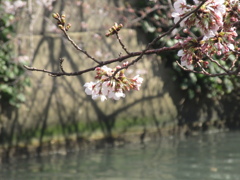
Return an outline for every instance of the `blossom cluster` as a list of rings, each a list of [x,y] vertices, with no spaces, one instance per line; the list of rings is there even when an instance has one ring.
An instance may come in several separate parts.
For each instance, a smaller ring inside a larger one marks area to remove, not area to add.
[[[9,14],[15,14],[16,12],[19,8],[24,8],[22,7],[26,6],[26,2],[24,1],[18,0],[13,2],[7,1],[3,2],[5,12]]]
[[[55,0],[37,0],[37,2],[36,0],[37,4],[42,5],[50,11],[53,9],[53,5],[52,7],[53,2],[57,1]]]
[[[118,100],[125,97],[125,91],[135,90],[139,90],[143,80],[139,75],[134,76],[136,77],[130,78],[126,77],[124,73],[126,71],[120,66],[118,66],[114,69],[105,66],[101,67],[98,67],[95,69],[96,73],[95,79],[98,81],[94,82],[89,82],[84,84],[85,89],[85,93],[92,96],[92,99],[95,99],[100,98],[102,102],[108,98],[116,100]],[[123,67],[127,66],[127,63],[123,63]]]
[[[178,37],[183,48],[183,49],[178,52],[178,56],[181,56],[181,65],[191,69],[196,62],[203,62],[202,59],[204,56],[206,54],[211,56],[216,54],[217,56],[224,55],[226,60],[229,54],[234,51],[236,47],[236,43],[235,39],[238,35],[236,29],[233,25],[236,22],[240,20],[240,5],[239,0],[206,0],[206,2],[196,11],[189,16],[182,20],[180,24],[181,27],[187,27],[184,32],[189,32],[190,28],[194,26],[200,29],[203,35],[203,38],[188,37],[186,38]],[[187,4],[186,0],[177,0],[174,5],[175,12],[171,13],[174,18],[174,22],[176,23],[183,17],[188,13],[193,10],[200,5],[201,1],[194,0],[194,5]]]

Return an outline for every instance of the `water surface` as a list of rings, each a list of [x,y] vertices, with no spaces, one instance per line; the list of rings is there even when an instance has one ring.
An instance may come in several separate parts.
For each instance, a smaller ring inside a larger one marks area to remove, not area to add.
[[[182,140],[172,139],[146,143],[145,145],[137,144],[132,144],[119,148],[106,148],[89,152],[82,152],[70,153],[67,155],[53,155],[40,158],[22,159],[14,160],[6,164],[0,165],[0,180],[79,180],[145,180],[232,180],[240,180],[240,132],[228,132],[226,133],[220,133],[200,135],[195,137],[190,137]]]

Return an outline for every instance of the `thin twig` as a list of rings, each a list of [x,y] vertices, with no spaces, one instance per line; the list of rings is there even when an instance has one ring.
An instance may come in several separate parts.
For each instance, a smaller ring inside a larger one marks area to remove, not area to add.
[[[207,72],[199,62],[197,62],[198,67],[201,69],[204,74],[211,74]]]
[[[130,54],[125,46],[121,40],[117,31],[116,32],[115,34],[123,50],[128,54]]]
[[[198,71],[191,69],[186,68],[181,65],[178,61],[176,61],[177,65],[182,69],[185,71],[190,72],[196,73],[197,74],[201,74],[212,77],[222,76],[229,75],[238,75],[239,77],[239,73],[238,73],[235,71],[233,71],[228,73],[224,72],[226,73],[220,73],[212,74],[205,71]]]
[[[160,9],[165,9],[168,7],[166,6],[165,6],[157,4],[157,5],[154,6],[154,7],[150,9],[145,12],[144,13],[143,15],[137,18],[133,19],[130,23],[131,24],[129,25],[134,24],[144,19],[145,18],[151,13]]]
[[[216,65],[227,73],[230,72],[225,68],[220,64],[220,63],[209,56],[210,55],[205,54],[209,59],[210,61],[216,64]]]
[[[59,61],[60,70],[64,73],[65,73],[65,70],[63,68],[63,64],[62,66],[64,59],[62,58],[60,58]]]
[[[86,51],[79,47],[70,37],[65,29],[61,29],[68,40],[77,50],[83,53],[89,58],[96,62],[96,63],[101,64],[101,62],[97,60],[93,57]]]

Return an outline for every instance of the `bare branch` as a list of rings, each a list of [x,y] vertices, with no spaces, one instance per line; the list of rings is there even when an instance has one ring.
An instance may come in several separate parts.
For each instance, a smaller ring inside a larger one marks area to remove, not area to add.
[[[236,54],[236,57],[234,61],[233,61],[231,66],[229,70],[232,71],[235,66],[236,68],[236,63],[239,57],[240,52],[239,54],[239,52],[232,51]]]
[[[222,76],[231,75],[240,76],[240,66],[234,71],[230,71],[222,73],[214,73],[216,74],[208,73],[209,72],[205,71],[203,67],[202,68],[201,67],[202,71],[197,71],[193,69],[189,69],[185,67],[184,67],[177,61],[176,60],[177,65],[182,69],[185,71],[190,72],[192,72],[198,74],[203,74],[207,76],[212,77]]]
[[[204,74],[209,74],[203,67],[201,64],[202,63],[197,62],[197,66],[200,67],[200,68]]]
[[[205,54],[209,59],[210,61],[216,64],[216,65],[227,73],[230,72],[225,68],[220,64],[220,63],[209,56],[210,55]]]
[[[137,58],[130,62],[127,66],[117,69],[113,75],[114,77],[120,70],[125,69],[126,69],[130,66],[134,64],[140,60],[142,58],[146,51],[148,51],[152,45],[153,45],[162,38],[167,35],[171,33],[185,18],[194,13],[206,2],[206,0],[202,0],[204,1],[198,5],[200,6],[195,7],[197,8],[191,11],[185,15],[173,26],[166,32],[161,35],[160,35],[157,37],[151,42],[147,45],[147,46]]]
[[[54,77],[63,76],[76,76],[81,75],[88,72],[93,71],[98,67],[100,67],[106,65],[111,64],[115,62],[121,62],[132,57],[134,57],[138,56],[142,54],[142,51],[138,51],[140,52],[133,52],[127,55],[123,56],[117,58],[102,62],[102,63],[96,66],[80,71],[68,73],[64,71],[64,73],[61,69],[62,72],[55,72],[43,69],[39,69],[34,67],[31,67],[24,65],[25,68],[30,71],[36,71],[50,74],[51,75]],[[158,54],[163,52],[177,50],[181,49],[180,45],[176,44],[178,45],[176,45],[172,47],[165,47],[157,49],[153,49],[145,51],[144,54],[145,55]]]
[[[62,65],[64,60],[63,58],[61,58],[60,57],[59,62],[60,69],[64,74],[65,72]]]
[[[159,35],[150,42],[143,50],[136,52],[129,52],[122,41],[120,37],[118,32],[124,25],[115,23],[115,25],[111,27],[106,35],[108,37],[115,34],[119,43],[124,51],[125,51],[127,55],[105,61],[99,61],[92,57],[89,53],[78,46],[70,37],[67,32],[71,25],[65,25],[65,16],[63,15],[61,16],[57,13],[52,16],[58,20],[58,26],[63,32],[69,42],[79,51],[86,55],[90,59],[97,63],[97,65],[93,67],[87,68],[83,70],[74,72],[65,72],[62,65],[64,59],[60,58],[59,64],[61,72],[53,72],[48,70],[35,68],[34,67],[24,66],[27,69],[31,71],[37,71],[47,73],[52,76],[56,77],[61,76],[77,76],[83,74],[87,72],[94,71],[98,67],[99,67],[117,62],[121,62],[125,60],[134,57],[136,58],[134,59],[125,66],[123,66],[114,71],[114,73],[110,76],[114,78],[117,73],[123,69],[127,69],[129,66],[133,65],[141,59],[144,55],[157,54],[168,51],[179,50],[183,48],[183,46],[180,42],[171,47],[164,47],[156,49],[151,49],[154,44],[155,44],[164,37],[171,34],[173,30],[177,28],[183,20],[192,14],[197,12],[207,0],[201,0],[201,3],[197,7],[180,18],[180,20],[167,31]],[[207,54],[205,54],[208,59],[213,63],[217,65],[217,66],[225,72],[217,73],[213,74],[208,72],[205,66],[207,64],[202,64],[202,60],[195,63],[198,70],[190,69],[183,67],[177,60],[176,62],[179,67],[184,70],[189,72],[198,73],[213,77],[217,76],[230,75],[235,75],[240,76],[240,66],[237,67],[236,66],[237,57],[232,63],[231,66],[228,70],[216,60],[211,57]],[[146,11],[144,15],[139,18],[135,19],[135,22],[144,18],[150,13],[159,9],[164,8],[159,5],[157,5],[148,11]],[[234,26],[239,27],[239,21],[234,23]],[[203,37],[198,37],[197,39],[201,40]],[[239,52],[234,52],[238,56]],[[234,68],[236,67],[236,71]]]
[[[227,75],[232,74],[237,74],[235,72],[227,73],[221,73],[211,74],[205,71],[198,71],[191,69],[186,68],[181,65],[178,61],[176,61],[177,65],[182,69],[185,71],[190,72],[192,72],[198,74],[203,74],[207,76],[214,77]]]
[[[130,22],[130,24],[134,24],[144,19],[145,18],[151,13],[158,10],[163,9],[167,9],[167,7],[162,5],[157,4],[152,8],[147,10],[142,14],[143,15],[139,17],[134,19]]]
[[[93,57],[86,51],[79,47],[70,37],[67,33],[68,32],[64,29],[61,29],[68,40],[77,50],[83,53],[89,58],[96,62],[96,63],[101,64],[101,62],[97,60]]]
[[[123,50],[128,54],[130,54],[125,46],[121,40],[117,31],[116,32],[115,34]]]
[[[130,53],[127,51],[128,55],[119,57],[119,58],[114,59],[102,62],[97,61],[97,60],[88,54],[87,51],[82,50],[70,37],[67,33],[66,29],[64,28],[60,28],[63,32],[66,37],[76,49],[83,53],[88,57],[94,61],[98,63],[98,65],[94,67],[93,67],[80,71],[68,73],[61,69],[62,72],[54,72],[43,69],[40,69],[32,67],[24,66],[27,70],[47,73],[55,77],[60,76],[75,76],[80,75],[87,72],[95,70],[96,67],[100,67],[104,65],[110,64],[116,62],[121,62],[126,59],[133,57],[138,56],[136,59],[131,62],[126,66],[115,71],[116,72],[112,75],[114,76],[122,69],[126,68],[134,64],[138,61],[143,57],[143,55],[153,54],[157,54],[161,52],[173,50],[177,50],[181,49],[180,45],[178,44],[172,47],[164,47],[159,49],[155,49],[149,50],[151,46],[163,37],[169,34],[179,25],[182,20],[199,9],[205,1],[204,0],[197,8],[192,11],[188,13],[183,17],[171,28],[166,32],[156,38],[150,43],[147,46],[144,51]],[[125,49],[125,47],[120,40],[122,47]],[[117,34],[117,31],[114,31],[115,34]]]

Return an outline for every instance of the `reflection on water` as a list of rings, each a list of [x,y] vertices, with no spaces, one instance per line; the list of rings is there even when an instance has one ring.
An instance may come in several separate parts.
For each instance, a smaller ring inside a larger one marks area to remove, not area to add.
[[[87,152],[72,153],[67,155],[56,155],[34,159],[22,159],[17,161],[13,161],[8,164],[0,165],[0,180],[74,180],[78,179],[85,180],[160,180],[240,180],[240,132],[231,132],[229,133],[222,133],[203,135],[195,137],[191,137],[184,140],[176,140],[174,139],[148,143],[144,146],[140,145],[130,145],[120,148],[109,148]]]

